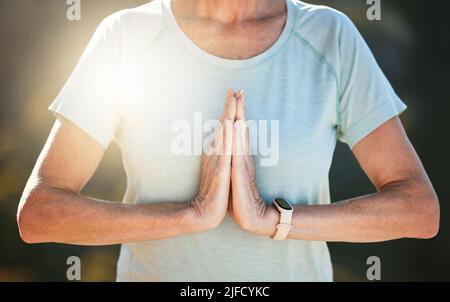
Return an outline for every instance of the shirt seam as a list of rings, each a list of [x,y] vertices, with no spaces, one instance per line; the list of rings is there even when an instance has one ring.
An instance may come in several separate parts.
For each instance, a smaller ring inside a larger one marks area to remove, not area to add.
[[[385,101],[375,108],[370,111],[370,112],[366,114],[356,122],[353,125],[353,126],[346,131],[345,140],[348,141],[353,147],[355,144],[355,142],[349,142],[348,138],[353,136],[355,131],[358,129],[363,122],[376,113],[387,108],[388,107],[392,106],[392,104],[389,100],[390,95],[384,95],[383,98],[387,97],[386,98],[386,101]],[[341,139],[345,137],[341,136],[340,136]],[[394,111],[398,112],[398,109]]]
[[[312,44],[297,31],[295,31],[294,34],[305,47],[310,50],[320,63],[324,65],[330,74],[332,75],[336,82],[336,95],[335,102],[336,120],[335,122],[338,129],[341,124],[340,109],[340,83],[339,78],[335,69],[333,66],[322,53],[317,50]]]

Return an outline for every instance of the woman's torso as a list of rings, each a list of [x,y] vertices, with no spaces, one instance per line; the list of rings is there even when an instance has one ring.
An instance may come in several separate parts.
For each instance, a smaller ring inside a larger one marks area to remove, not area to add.
[[[167,1],[149,4],[147,9],[151,8],[162,23],[161,28],[148,45],[135,54],[121,71],[121,89],[119,105],[121,124],[116,139],[122,150],[128,185],[124,199],[125,203],[182,202],[192,199],[198,191],[201,151],[201,139],[209,135],[214,124],[207,121],[217,120],[223,108],[227,88],[245,89],[247,97],[247,115],[251,128],[251,142],[256,164],[257,185],[263,198],[268,202],[274,197],[284,197],[293,203],[325,204],[330,202],[328,180],[328,174],[336,141],[336,82],[328,67],[305,44],[295,33],[295,22],[301,12],[295,4],[288,0],[289,8],[286,26],[278,40],[266,51],[247,60],[227,60],[208,54],[189,41],[176,24]],[[216,229],[202,233],[140,243],[123,245],[118,266],[118,280],[191,281],[227,281],[231,280],[250,281],[328,281],[332,279],[332,270],[326,243],[288,240],[280,243],[267,238],[254,236],[240,229],[228,218]]]

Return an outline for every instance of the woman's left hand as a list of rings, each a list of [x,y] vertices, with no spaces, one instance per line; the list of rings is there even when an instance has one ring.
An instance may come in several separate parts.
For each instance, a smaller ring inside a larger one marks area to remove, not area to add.
[[[250,151],[249,140],[249,133],[245,117],[245,100],[243,91],[242,90],[235,94],[237,101],[236,118],[233,131],[233,150],[231,174],[231,193],[229,208],[231,215],[241,228],[256,234],[270,236],[275,233],[277,224],[279,219],[279,214],[273,206],[268,206],[261,197],[257,188],[254,161]]]

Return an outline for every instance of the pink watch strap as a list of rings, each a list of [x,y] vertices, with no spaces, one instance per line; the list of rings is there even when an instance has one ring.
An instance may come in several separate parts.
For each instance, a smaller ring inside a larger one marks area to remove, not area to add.
[[[292,228],[292,217],[293,211],[291,210],[286,210],[282,209],[276,205],[275,204],[276,208],[280,211],[280,221],[278,225],[277,224],[277,229],[275,233],[272,237],[272,239],[277,240],[285,240],[287,237],[289,233]]]

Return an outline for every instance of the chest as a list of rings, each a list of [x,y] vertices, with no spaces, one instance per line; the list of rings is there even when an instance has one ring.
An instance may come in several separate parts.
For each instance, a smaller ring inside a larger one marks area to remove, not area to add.
[[[336,84],[326,67],[311,54],[302,51],[293,40],[274,57],[256,66],[243,69],[228,69],[214,66],[200,60],[182,48],[168,47],[165,41],[161,39],[161,45],[155,44],[152,50],[142,55],[128,71],[126,89],[122,92],[119,108],[121,116],[121,126],[118,137],[130,183],[136,183],[145,188],[160,188],[160,196],[166,194],[167,185],[176,182],[176,188],[171,188],[171,193],[178,192],[180,201],[197,189],[203,143],[210,136],[223,109],[227,88],[245,89],[247,98],[247,118],[251,121],[250,142],[256,165],[258,183],[262,188],[261,193],[266,196],[276,195],[284,190],[296,188],[292,199],[301,199],[303,193],[314,192],[319,184],[323,184],[327,178],[336,141]],[[296,185],[302,179],[301,188]]]
[[[262,53],[273,45],[280,36],[284,26],[286,19],[285,15],[281,15],[263,20],[249,21],[235,25],[225,25],[210,21],[199,21],[179,20],[179,25],[183,32],[198,46],[205,51],[216,56],[229,59],[246,59]]]

